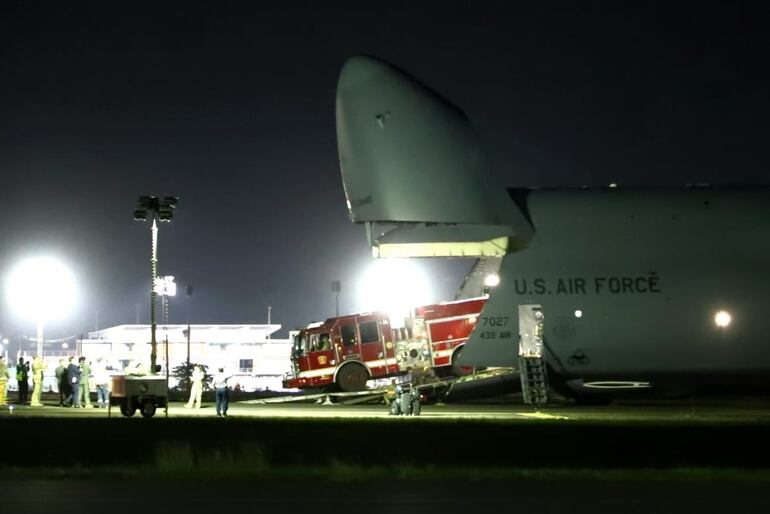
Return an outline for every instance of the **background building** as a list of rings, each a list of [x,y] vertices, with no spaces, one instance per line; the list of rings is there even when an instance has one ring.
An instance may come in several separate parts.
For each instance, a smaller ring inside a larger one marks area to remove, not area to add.
[[[266,390],[280,390],[283,374],[290,370],[290,356],[291,344],[289,339],[271,339],[270,335],[281,328],[280,324],[236,325],[199,324],[190,326],[190,362],[206,365],[211,374],[221,366],[235,377],[229,382],[232,387],[239,385],[243,391]],[[151,347],[151,334],[150,325],[120,325],[89,333],[87,338],[78,340],[67,348],[57,345],[52,349],[49,344],[44,354],[48,367],[45,373],[44,390],[56,390],[54,374],[60,358],[84,355],[91,363],[100,358],[104,359],[114,372],[122,372],[131,362],[139,362],[149,367]],[[157,347],[157,361],[163,368],[161,373],[165,374],[167,349],[171,369],[186,362],[188,348],[187,325],[165,325],[159,324],[156,331]],[[23,352],[25,358],[31,360],[31,353]],[[13,378],[11,386],[15,387],[15,372]]]

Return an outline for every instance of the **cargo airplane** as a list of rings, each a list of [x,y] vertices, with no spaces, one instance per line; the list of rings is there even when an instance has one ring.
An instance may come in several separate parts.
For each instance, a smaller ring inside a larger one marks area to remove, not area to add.
[[[458,363],[470,366],[520,366],[523,307],[534,306],[542,317],[542,358],[550,386],[580,400],[603,399],[636,390],[661,394],[722,393],[761,393],[770,391],[770,313],[766,296],[770,290],[770,187],[594,188],[495,188],[487,172],[475,134],[464,112],[414,78],[391,65],[371,57],[353,57],[344,65],[338,83],[336,103],[337,138],[341,172],[351,221],[364,225],[375,258],[420,257],[470,257],[499,261],[499,283],[492,291]]]

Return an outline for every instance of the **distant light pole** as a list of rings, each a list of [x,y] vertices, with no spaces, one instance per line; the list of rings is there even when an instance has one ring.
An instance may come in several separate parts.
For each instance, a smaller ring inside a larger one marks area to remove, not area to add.
[[[15,309],[24,317],[35,321],[37,332],[37,355],[43,358],[43,325],[44,321],[59,319],[67,315],[74,304],[76,287],[72,274],[64,265],[57,260],[49,257],[42,257],[26,260],[21,263],[12,271],[7,284],[7,292],[9,300]]]
[[[339,318],[339,298],[341,290],[341,280],[333,280],[331,286],[332,292],[336,293],[336,301],[335,316]]]
[[[270,331],[269,333],[270,328],[269,327],[271,323],[271,312],[272,308],[269,304],[268,306],[267,311],[267,315],[268,333],[266,339],[270,340]]]
[[[186,361],[187,369],[189,372],[190,364],[190,345],[191,337],[190,330],[191,332],[190,315],[190,303],[194,288],[192,284],[186,285],[187,307],[187,354]]]
[[[178,202],[178,197],[166,196],[161,199],[154,196],[141,196],[134,211],[134,220],[141,221],[152,220],[151,231],[151,299],[150,303],[151,309],[151,352],[150,373],[154,375],[156,371],[157,352],[155,306],[156,304],[156,290],[155,286],[157,278],[157,247],[158,231],[156,220],[163,222],[170,222],[173,217],[174,210]]]
[[[164,324],[168,324],[169,314],[169,310],[167,297],[175,296],[177,289],[176,283],[174,281],[174,276],[168,275],[156,278],[155,287],[155,291],[157,295],[161,296],[162,302],[163,320]]]

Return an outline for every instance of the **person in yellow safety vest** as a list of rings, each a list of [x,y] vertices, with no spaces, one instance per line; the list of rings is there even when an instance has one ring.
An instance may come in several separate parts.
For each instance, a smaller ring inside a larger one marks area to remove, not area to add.
[[[18,402],[19,404],[27,402],[29,399],[28,375],[30,370],[29,361],[25,362],[23,357],[19,357],[18,365],[16,367],[16,377],[18,385]]]
[[[44,370],[47,369],[47,363],[38,355],[36,355],[33,360],[32,366],[33,378],[33,392],[30,405],[33,406],[42,406],[41,397],[43,386],[43,380]]]
[[[7,405],[6,397],[6,393],[7,383],[10,376],[8,370],[7,366],[2,355],[0,355],[0,405]]]
[[[90,362],[85,357],[81,356],[79,360],[79,364],[81,372],[80,381],[80,390],[79,388],[80,402],[81,406],[87,408],[92,408],[90,397],[90,379],[91,371]]]
[[[185,406],[187,408],[201,408],[201,399],[203,387],[203,380],[205,375],[202,369],[199,365],[195,365],[191,377],[191,388],[189,400]]]
[[[390,384],[387,388],[383,396],[384,401],[387,406],[390,406],[392,402],[396,400],[397,396],[397,387],[396,380],[392,379]]]

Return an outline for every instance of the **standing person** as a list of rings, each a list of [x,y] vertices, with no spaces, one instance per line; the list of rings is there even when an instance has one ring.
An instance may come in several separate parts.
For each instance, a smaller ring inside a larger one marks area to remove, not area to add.
[[[227,381],[232,377],[224,372],[224,368],[220,367],[214,376],[213,383],[215,389],[216,401],[216,410],[217,416],[222,416],[227,417],[228,403],[228,390]]]
[[[0,355],[0,406],[6,405],[6,393],[7,383],[10,375],[9,374],[7,366],[2,355]]]
[[[29,391],[28,377],[30,369],[29,362],[24,363],[24,357],[19,357],[18,363],[16,367],[16,377],[18,384],[18,403],[23,403],[28,401]]]
[[[97,400],[98,404],[97,407],[101,408],[105,408],[108,406],[109,396],[109,387],[110,377],[105,364],[102,358],[99,358],[93,367],[92,371],[97,393]]]
[[[199,365],[195,365],[191,377],[191,387],[189,400],[185,406],[186,408],[201,407],[201,399],[203,387],[203,382],[205,375],[202,369]]]
[[[390,407],[392,403],[396,400],[397,396],[397,384],[395,379],[391,379],[391,383],[390,384],[383,395],[383,399],[386,405],[386,406]]]
[[[86,408],[93,408],[90,399],[90,379],[91,371],[90,362],[87,361],[85,357],[81,356],[79,360],[81,374],[80,377],[80,396],[79,400],[81,405]]]
[[[79,389],[81,372],[79,366],[73,362],[73,357],[69,357],[69,364],[67,370],[68,383],[71,389],[71,393],[66,403],[75,408],[80,408],[80,393]]]
[[[33,360],[32,368],[33,374],[33,391],[31,403],[31,406],[43,406],[41,399],[43,386],[44,370],[47,369],[47,364],[40,355],[36,355]]]
[[[65,399],[68,398],[67,368],[66,368],[64,359],[59,359],[59,366],[56,368],[55,373],[59,394],[59,406],[63,408]]]

